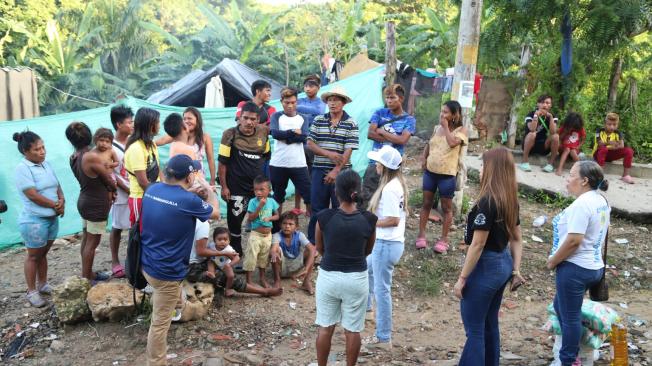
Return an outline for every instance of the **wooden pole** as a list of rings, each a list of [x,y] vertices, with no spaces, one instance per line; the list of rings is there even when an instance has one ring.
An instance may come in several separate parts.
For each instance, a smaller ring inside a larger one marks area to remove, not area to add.
[[[518,114],[518,110],[522,102],[526,87],[525,82],[525,78],[527,74],[527,67],[529,64],[531,57],[531,48],[529,44],[523,44],[520,60],[520,65],[518,73],[518,84],[514,95],[507,129],[508,133],[507,146],[512,150],[515,146],[515,141],[517,129]]]
[[[475,76],[480,36],[480,24],[482,12],[483,0],[462,0],[460,22],[458,33],[458,39],[451,99],[458,100],[461,87],[464,82],[465,88],[463,89],[468,90],[470,81],[471,93],[472,93]],[[455,216],[460,216],[462,212],[463,198],[463,190],[466,180],[466,174],[467,170],[464,161],[466,155],[467,147],[463,146],[461,154],[459,172],[461,176],[461,182],[455,194],[453,202]],[[478,134],[471,122],[471,115],[472,109],[465,106],[462,110],[463,123],[467,129],[469,138],[477,138]]]
[[[395,24],[392,21],[386,22],[386,58],[385,56],[386,64],[386,75],[385,80],[387,85],[395,84],[396,76],[397,61],[396,58],[396,49],[395,28]]]

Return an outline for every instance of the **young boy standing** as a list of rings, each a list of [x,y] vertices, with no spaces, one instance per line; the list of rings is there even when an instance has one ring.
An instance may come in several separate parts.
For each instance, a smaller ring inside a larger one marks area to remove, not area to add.
[[[606,162],[610,162],[616,160],[623,159],[623,175],[621,180],[629,184],[635,184],[629,173],[632,165],[634,150],[629,147],[625,147],[624,138],[622,132],[618,130],[619,120],[619,115],[615,113],[608,113],[605,119],[605,123],[604,127],[598,129],[595,134],[593,154],[595,160],[600,166],[604,166]]]
[[[262,175],[255,178],[254,183],[254,191],[255,197],[249,201],[247,213],[251,226],[251,231],[248,244],[245,253],[243,267],[246,274],[246,280],[248,284],[252,283],[251,278],[251,274],[258,266],[259,272],[259,280],[261,285],[266,288],[270,287],[265,277],[265,271],[269,258],[272,241],[272,222],[279,219],[278,209],[279,205],[274,199],[269,197],[270,191],[270,182],[268,177]]]
[[[297,230],[299,223],[298,215],[291,210],[282,214],[280,219],[281,225],[281,231],[272,235],[271,261],[275,280],[274,287],[280,287],[280,280],[283,278],[303,279],[302,289],[306,291],[310,295],[314,294],[311,277],[313,270],[315,255],[315,247],[308,240],[304,233]]]
[[[114,169],[114,173],[118,189],[116,198],[111,208],[112,226],[110,234],[110,248],[112,260],[112,273],[115,278],[121,278],[125,276],[124,269],[119,260],[119,249],[122,230],[127,230],[131,227],[130,220],[130,213],[128,204],[129,190],[129,179],[128,174],[124,166],[124,155],[126,148],[127,139],[133,132],[133,111],[128,107],[119,105],[112,108],[110,114],[111,123],[115,131],[115,136],[112,143],[112,148],[118,159],[118,166]]]

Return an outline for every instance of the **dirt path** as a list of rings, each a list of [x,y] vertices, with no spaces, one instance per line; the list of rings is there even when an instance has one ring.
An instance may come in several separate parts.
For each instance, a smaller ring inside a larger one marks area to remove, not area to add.
[[[284,280],[284,295],[276,298],[259,298],[244,296],[224,300],[221,307],[213,309],[208,317],[200,321],[172,325],[169,335],[169,354],[173,354],[170,365],[200,365],[208,357],[223,357],[227,364],[307,365],[315,361],[315,299],[296,288],[292,280]],[[362,352],[360,364],[379,365],[455,364],[453,360],[459,356],[465,339],[459,311],[459,303],[450,293],[463,259],[464,247],[454,244],[447,255],[434,255],[431,249],[417,252],[414,248],[418,209],[413,208],[408,223],[405,253],[395,272],[393,289],[394,307],[394,350],[393,354]],[[120,323],[84,323],[72,326],[58,326],[52,308],[38,309],[27,307],[24,300],[23,257],[22,247],[0,253],[0,348],[4,353],[15,336],[17,327],[31,335],[31,343],[23,348],[29,350],[24,360],[8,360],[9,365],[143,365],[147,327],[136,321]],[[540,229],[533,229],[531,223],[535,217],[545,214],[552,218],[560,209],[554,201],[546,205],[523,198],[521,202],[521,222],[524,230],[525,248],[522,271],[529,281],[517,294],[506,293],[501,313],[502,350],[524,358],[500,364],[529,365],[548,365],[552,357],[552,339],[539,329],[546,320],[545,308],[554,296],[554,275],[544,267],[552,233],[549,224]],[[625,317],[632,315],[648,324],[632,327],[630,340],[639,350],[630,349],[632,365],[652,365],[652,333],[647,327],[652,318],[650,277],[652,273],[649,245],[650,225],[642,226],[614,219],[611,238],[628,238],[629,246],[610,243],[610,264],[616,267],[608,272],[612,299],[607,303]],[[49,256],[51,283],[58,284],[67,276],[78,273],[80,267],[79,250],[81,245],[77,242],[56,245]],[[109,269],[111,261],[105,235],[96,257],[95,269]],[[331,358],[342,365],[344,347],[342,331],[335,333]],[[421,184],[415,160],[410,160],[409,185],[417,192]],[[439,224],[430,223],[428,230],[428,240],[432,242],[441,230]],[[450,242],[459,243],[462,237],[463,226],[459,222]],[[363,337],[373,336],[373,321],[368,321]],[[470,183],[468,193],[472,198],[478,189],[476,183]],[[55,335],[62,349],[49,349]],[[544,243],[533,241],[533,234],[542,239]],[[605,361],[598,361],[597,365],[606,365]],[[29,326],[39,322],[37,329]]]

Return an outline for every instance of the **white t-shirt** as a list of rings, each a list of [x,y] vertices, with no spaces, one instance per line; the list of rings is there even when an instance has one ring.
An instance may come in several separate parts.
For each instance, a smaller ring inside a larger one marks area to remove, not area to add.
[[[389,217],[399,217],[400,219],[399,225],[395,227],[376,227],[376,238],[389,241],[397,241],[404,242],[405,236],[406,214],[404,204],[404,190],[398,178],[394,178],[383,188],[378,207],[375,213],[379,220]]]
[[[223,269],[225,265],[231,263],[231,259],[229,257],[223,256],[216,256],[214,261],[219,268]],[[234,254],[237,252],[229,245],[228,245],[222,250],[217,250],[213,242],[211,242],[209,246],[212,249],[214,249],[218,251],[219,254]]]
[[[112,146],[113,151],[116,153],[118,160],[118,165],[114,168],[114,172],[115,178],[119,180],[129,187],[129,180],[128,173],[124,166],[124,157],[125,145],[121,144],[121,143],[114,139],[113,144],[117,145],[123,149],[121,149],[113,145]],[[128,193],[119,188],[117,190],[117,197],[114,204],[127,204],[129,195]]]
[[[602,256],[602,250],[610,220],[610,208],[605,198],[596,191],[589,191],[579,196],[573,203],[554,218],[552,222],[553,226],[553,244],[551,255],[555,253],[566,240],[569,233],[584,234],[582,242],[575,252],[565,260],[587,269],[596,270],[604,267]]]
[[[197,241],[203,239],[208,239],[209,237],[210,225],[208,221],[203,222],[199,220],[196,220],[195,236],[190,256],[189,263],[193,264],[196,263],[202,263],[209,258],[198,256],[196,250]]]
[[[302,143],[297,143],[287,144],[285,141],[275,140],[275,147],[270,162],[270,166],[289,168],[300,168],[307,167],[303,145]],[[304,120],[302,116],[297,114],[296,116],[292,117],[282,114],[279,118],[279,130],[283,131],[301,129],[304,123]]]

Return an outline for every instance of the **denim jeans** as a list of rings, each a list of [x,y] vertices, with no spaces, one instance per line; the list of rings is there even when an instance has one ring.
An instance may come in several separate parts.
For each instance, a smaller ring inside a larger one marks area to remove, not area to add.
[[[581,315],[581,308],[586,290],[600,280],[604,269],[594,270],[584,268],[568,261],[564,261],[556,267],[556,294],[554,300],[554,307],[555,311],[558,316],[562,333],[562,345],[559,354],[562,365],[571,365],[576,360],[579,350],[579,346],[582,334]]]
[[[508,247],[500,253],[484,249],[474,269],[467,279],[460,305],[462,318],[467,338],[459,364],[461,366],[498,366],[500,358],[500,340],[498,316],[504,290],[513,269],[513,261]]]
[[[392,305],[391,290],[392,278],[394,267],[399,261],[404,251],[404,243],[399,241],[389,241],[381,239],[376,239],[372,253],[367,258],[367,263],[369,275],[369,293],[367,307],[370,310],[372,302],[372,297],[375,298],[376,308],[376,337],[382,342],[387,342],[391,341],[392,324]]]
[[[335,208],[339,207],[339,202],[335,194],[335,184],[325,184],[323,180],[330,170],[319,168],[313,168],[311,174],[310,198],[311,206],[311,213],[308,231],[308,238],[311,243],[315,243],[315,228],[319,212],[330,207]]]

